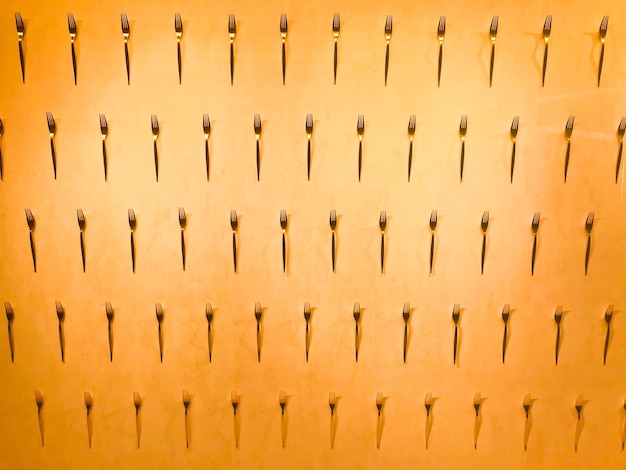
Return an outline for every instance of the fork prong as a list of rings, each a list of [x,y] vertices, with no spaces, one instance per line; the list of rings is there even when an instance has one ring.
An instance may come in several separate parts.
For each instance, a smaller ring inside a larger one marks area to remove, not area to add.
[[[186,213],[184,208],[183,207],[179,207],[178,209],[178,213],[179,223],[182,229],[183,228],[184,228],[186,224],[187,219],[186,218]]]
[[[306,132],[306,133],[310,135],[313,131],[313,115],[310,113],[309,112],[306,116],[305,128]]]
[[[229,34],[234,35],[236,34],[236,22],[235,15],[233,14],[229,14],[228,25]]]
[[[437,223],[438,219],[438,215],[437,210],[432,210],[430,218],[430,226],[431,230],[435,230]]]
[[[183,27],[181,14],[179,13],[175,13],[175,31],[178,35],[182,35],[183,31]]]
[[[287,214],[285,209],[282,209],[280,212],[280,221],[281,227],[284,231],[286,229],[287,223]]]
[[[46,112],[47,126],[48,124],[49,133],[53,135],[56,131],[56,124],[53,116],[51,112]]]
[[[338,13],[334,13],[333,17],[332,26],[333,32],[338,34],[340,31],[340,14]]]
[[[453,307],[453,317],[456,317],[458,320],[458,318],[460,314],[460,305],[459,303],[455,303]]]
[[[392,33],[393,20],[392,15],[387,15],[385,23],[385,35],[390,36]]]
[[[573,130],[575,120],[575,116],[574,115],[570,115],[566,123],[565,134],[566,138],[568,139],[571,137]]]
[[[358,135],[363,135],[364,131],[364,116],[365,115],[361,114],[358,116],[357,123],[357,131]]]
[[[128,209],[128,217],[129,223],[131,230],[134,230],[136,226],[136,218],[135,213],[133,209]]]
[[[463,115],[460,122],[459,129],[461,136],[465,136],[467,131],[467,115]]]
[[[124,35],[129,35],[130,33],[130,28],[128,18],[126,13],[121,13],[121,28]]]
[[[617,132],[617,134],[620,139],[623,138],[626,131],[626,117],[622,117],[619,124]]]
[[[605,39],[608,28],[608,22],[609,18],[606,14],[602,19],[599,30],[599,35],[601,39]]]
[[[69,13],[67,16],[68,20],[68,28],[70,35],[75,36],[76,36],[77,32],[77,28],[75,19],[73,14]]]
[[[499,18],[497,15],[492,17],[492,20],[490,26],[490,35],[492,39],[494,41],[498,31],[498,26]]]
[[[230,219],[232,230],[236,230],[238,223],[238,218],[236,210],[231,210],[230,213]]]
[[[106,117],[103,113],[99,115],[99,120],[101,132],[102,136],[105,137],[108,135],[108,125]]]
[[[535,232],[536,232],[539,227],[540,219],[540,212],[535,212],[534,216],[533,217],[531,225],[534,233]]]
[[[543,35],[544,39],[548,39],[551,33],[552,19],[552,15],[547,15],[544,22],[543,31]]]
[[[22,35],[25,33],[25,29],[23,19],[20,12],[16,12],[15,15],[16,27],[18,35]]]
[[[211,129],[210,119],[208,114],[204,112],[203,117],[203,130],[206,137],[208,137],[210,133]]]
[[[484,233],[485,230],[486,232],[489,222],[489,211],[484,211],[481,221],[481,227]]]
[[[415,115],[411,115],[409,119],[408,128],[408,133],[411,137],[412,136],[415,134],[416,124],[416,117]]]
[[[590,212],[587,217],[586,220],[586,225],[585,223],[588,232],[589,231],[590,232],[593,226],[594,220],[594,212]]]
[[[446,27],[446,16],[440,16],[437,30],[438,38],[442,41],[445,35]]]
[[[510,130],[512,138],[516,138],[519,128],[519,116],[514,116],[511,126],[511,130]]]
[[[288,31],[288,25],[287,16],[284,12],[280,17],[280,31],[281,33],[286,35]]]
[[[151,117],[151,127],[153,136],[158,136],[159,132],[159,124],[158,119],[156,115],[152,114]]]
[[[254,117],[254,130],[256,135],[260,135],[261,134],[262,126],[260,114],[255,114]]]
[[[387,221],[386,216],[386,212],[387,211],[383,210],[380,212],[379,221],[379,225],[381,229],[381,230],[385,230]]]
[[[77,209],[77,217],[79,228],[82,230],[84,230],[85,226],[85,217],[83,212],[82,209]]]

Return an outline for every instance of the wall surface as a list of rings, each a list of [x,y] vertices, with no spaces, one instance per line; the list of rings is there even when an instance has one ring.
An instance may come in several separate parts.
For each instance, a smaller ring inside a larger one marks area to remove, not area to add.
[[[626,4],[620,1],[454,2],[252,2],[11,0],[0,3],[1,106],[3,174],[0,183],[0,299],[13,307],[14,363],[10,353],[5,315],[0,322],[0,468],[625,468],[623,451],[626,345],[623,164],[616,184],[617,127],[626,111]],[[74,86],[66,14],[72,12],[77,20],[77,82]],[[25,18],[25,84],[21,80],[14,12]],[[130,20],[130,86],[126,81],[120,15],[124,11]],[[286,85],[281,84],[280,13],[288,14]],[[341,13],[337,84],[332,79],[333,12]],[[160,179],[155,181],[150,114],[159,116]],[[553,14],[545,87],[541,87],[544,18]],[[182,84],[178,83],[174,13],[183,15]],[[596,82],[601,45],[597,30],[604,15],[610,15],[601,84]],[[329,210],[337,209],[337,271],[331,272]],[[99,113],[108,117],[108,182],[103,175]],[[228,14],[236,14],[234,86],[230,86]],[[233,272],[229,210],[238,211],[238,273]],[[305,114],[314,114],[311,177],[307,182]],[[57,180],[53,177],[46,112],[56,119]],[[357,115],[365,115],[362,179],[357,179]],[[437,88],[439,15],[447,15],[441,83]],[[468,116],[463,182],[459,183],[459,121]],[[499,15],[493,83],[489,88],[491,16]],[[393,15],[388,82],[384,87],[385,16]],[[260,182],[256,182],[254,113],[262,116]],[[132,273],[127,210],[136,212],[136,273]],[[179,206],[186,209],[187,270],[181,269]],[[37,272],[33,272],[25,208],[34,211]],[[86,273],[82,271],[76,208],[85,211]],[[305,362],[303,305],[312,304],[310,360]],[[535,273],[530,276],[533,213],[541,212]],[[202,113],[211,115],[209,182],[206,177]],[[407,182],[408,119],[416,115],[411,182]],[[453,304],[461,304],[458,362],[453,364]],[[287,210],[287,273],[282,273],[280,209]],[[385,273],[380,274],[380,210],[387,210]],[[433,274],[429,274],[430,211],[438,210]],[[354,360],[354,301],[362,306],[359,362]],[[254,304],[262,302],[262,357],[257,363]],[[565,123],[574,114],[568,177],[564,184]],[[55,301],[64,306],[65,363],[61,362]],[[511,120],[519,115],[514,180],[510,183]],[[480,273],[482,212],[490,211],[484,274]],[[502,365],[503,304],[511,304],[506,362]],[[403,303],[411,305],[407,362],[403,363]],[[212,363],[208,361],[206,301],[214,306]],[[527,451],[523,446],[525,418],[522,402],[528,392],[533,398]],[[586,216],[595,212],[588,272],[585,276]],[[109,358],[105,301],[113,304],[113,362]],[[603,361],[607,305],[615,305],[606,365]],[[564,305],[558,366],[554,359],[557,305]],[[41,445],[34,390],[42,392],[45,446]],[[160,363],[155,302],[163,305],[163,359]],[[330,448],[329,392],[336,393],[334,450]],[[92,449],[88,448],[85,390],[92,394]],[[141,447],[137,449],[134,391],[141,395]],[[189,448],[185,445],[184,389],[190,391]],[[236,449],[231,393],[238,392],[239,445]],[[280,390],[287,394],[284,449],[281,444]],[[473,398],[480,391],[482,398],[476,448]],[[429,391],[435,398],[428,423],[423,399]],[[374,405],[378,391],[385,397],[380,422]],[[574,405],[579,394],[585,399],[579,423]]]

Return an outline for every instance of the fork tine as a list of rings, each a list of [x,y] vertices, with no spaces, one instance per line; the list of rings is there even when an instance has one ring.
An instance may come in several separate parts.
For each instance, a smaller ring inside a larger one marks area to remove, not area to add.
[[[340,31],[340,14],[338,13],[334,13],[333,17],[332,28],[334,33],[339,33]]]
[[[552,23],[552,15],[547,15],[544,22],[543,30],[543,34],[544,38],[548,38],[550,36]]]
[[[385,34],[387,35],[391,35],[392,33],[392,15],[387,15],[385,23]]]
[[[72,36],[77,34],[77,28],[75,19],[73,14],[69,13],[67,16],[68,20],[68,26],[69,32]]]
[[[499,18],[498,16],[493,16],[490,27],[490,35],[494,40],[497,34]]]
[[[446,27],[446,16],[440,16],[438,24],[438,37],[439,37],[441,41],[445,35]]]

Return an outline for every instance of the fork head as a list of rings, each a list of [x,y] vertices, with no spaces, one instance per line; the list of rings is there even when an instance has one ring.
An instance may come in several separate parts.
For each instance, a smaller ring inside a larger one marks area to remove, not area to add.
[[[255,114],[254,117],[254,131],[258,139],[259,135],[260,136],[262,128],[261,119],[260,114]]]
[[[155,309],[156,317],[159,323],[161,323],[163,319],[163,311],[161,303],[156,303],[155,305]]]
[[[565,136],[568,141],[571,137],[573,130],[574,125],[575,117],[574,115],[570,115],[568,118],[565,129]]]
[[[461,137],[463,140],[465,136],[467,131],[467,115],[463,115],[460,122],[459,128],[459,132],[461,136]]]
[[[231,210],[230,213],[230,221],[233,232],[237,229],[238,223],[238,217],[236,211],[237,210]]]
[[[79,228],[82,232],[85,228],[85,225],[86,223],[84,214],[82,210],[83,209],[77,209],[77,217]]]
[[[47,125],[48,125],[49,132],[51,137],[53,137],[56,132],[56,124],[53,116],[51,112],[46,112]]]
[[[609,324],[611,321],[613,314],[614,306],[613,304],[609,304],[607,308],[604,315],[606,323]]]
[[[431,231],[434,231],[436,229],[438,217],[437,210],[433,210],[431,213],[430,220],[430,227]]]
[[[212,305],[209,301],[205,306],[205,312],[206,318],[209,323],[212,321],[213,317],[213,310]]]
[[[113,320],[114,315],[113,308],[111,303],[107,301],[105,304],[105,308],[107,319],[109,322]]]
[[[331,230],[335,231],[337,221],[336,214],[336,210],[334,209],[330,211],[330,224]]]
[[[579,415],[581,411],[584,404],[584,396],[582,395],[578,395],[576,399],[575,405],[575,409]]]
[[[446,27],[446,17],[444,16],[440,16],[438,24],[437,33],[440,43],[442,43],[445,35]]]
[[[135,213],[133,209],[128,209],[128,216],[129,224],[131,231],[136,229],[136,218]]]
[[[64,308],[61,302],[60,301],[56,301],[55,303],[56,311],[57,316],[59,321],[63,321],[65,316],[65,313]]]
[[[73,13],[72,15],[71,13],[67,15],[68,21],[68,28],[71,39],[73,40],[76,38],[77,34],[77,27],[75,19]]]
[[[524,396],[523,403],[523,407],[526,412],[530,409],[531,403],[532,402],[531,395],[530,393],[526,393]]]
[[[235,414],[239,403],[240,398],[236,390],[232,390],[231,393],[231,403],[233,407]]]
[[[594,212],[590,212],[587,217],[586,219],[585,226],[587,233],[590,234],[592,230],[594,221]]]
[[[128,38],[130,34],[130,27],[127,15],[126,13],[122,13],[121,16],[121,28],[125,39],[129,39]]]
[[[287,398],[286,394],[284,390],[281,390],[279,393],[279,404],[282,410],[283,409],[284,411],[284,408],[287,402]]]
[[[182,398],[185,409],[186,409],[189,407],[191,399],[189,392],[187,389],[184,389],[182,393]]]
[[[305,302],[304,307],[304,317],[306,322],[308,322],[310,320],[311,312],[310,302]]]
[[[364,116],[365,115],[361,114],[358,116],[357,123],[357,134],[360,136],[362,136],[364,132]]]
[[[258,323],[261,319],[262,313],[261,303],[257,301],[256,303],[255,301],[255,317]]]
[[[507,323],[509,319],[510,313],[510,303],[509,305],[508,303],[504,305],[502,312],[502,318],[504,323]]]
[[[133,400],[136,411],[138,412],[138,411],[142,404],[142,399],[139,393],[140,392],[134,391],[133,394]]]
[[[534,234],[536,234],[538,230],[540,221],[540,212],[535,212],[531,223],[531,227]]]
[[[519,125],[519,116],[514,116],[511,126],[510,132],[512,140],[513,139],[515,139],[518,133]]]
[[[496,38],[498,30],[498,25],[499,17],[497,16],[493,16],[492,19],[490,26],[490,33],[491,41],[494,42]]]
[[[93,405],[93,398],[90,392],[86,391],[84,391],[84,395],[85,405],[87,409],[87,411],[88,413],[91,409]]]
[[[480,408],[482,399],[481,398],[481,394],[482,393],[478,392],[474,394],[473,405],[476,412],[477,414]]]
[[[481,230],[482,230],[484,234],[487,230],[489,222],[489,211],[484,211],[481,221]]]
[[[409,119],[408,128],[408,133],[411,138],[414,136],[416,128],[416,117],[415,115],[411,115]]]
[[[38,408],[40,408],[43,406],[44,402],[44,398],[42,393],[37,389],[35,389],[34,392],[36,404],[37,404]]]
[[[152,114],[151,117],[151,128],[154,139],[158,138],[159,132],[159,125],[158,120],[156,115]]]
[[[562,317],[563,307],[562,305],[558,305],[556,308],[555,314],[554,315],[554,319],[557,324],[557,325],[561,323]]]
[[[177,39],[181,39],[182,38],[183,30],[182,18],[180,13],[176,13],[175,16],[175,30]]]
[[[427,392],[425,395],[425,397],[424,404],[427,411],[428,412],[429,412],[433,404],[433,399],[432,392]]]
[[[186,213],[183,207],[179,207],[178,210],[178,214],[179,224],[182,230],[183,229],[184,229],[186,225],[187,220],[186,215]]]
[[[102,138],[104,139],[107,137],[108,133],[108,125],[107,120],[104,114],[100,114],[99,117],[100,126]]]
[[[384,232],[386,228],[387,221],[386,212],[385,210],[382,210],[379,217],[379,226],[381,231]]]
[[[378,392],[376,396],[376,407],[379,413],[380,413],[381,410],[383,405],[384,400],[383,398],[383,394],[382,392]]]
[[[544,22],[543,31],[543,37],[545,42],[547,43],[551,32],[552,20],[552,15],[547,15]]]
[[[334,13],[333,17],[332,26],[333,33],[335,38],[338,38],[340,31],[340,14],[338,13]]]
[[[12,305],[8,302],[5,301],[4,304],[6,314],[8,322],[9,322],[13,321],[14,317],[14,313]]]
[[[35,226],[35,220],[32,211],[28,207],[25,211],[28,226],[30,231],[34,230]]]
[[[457,324],[459,320],[460,314],[460,304],[456,303],[458,304],[454,304],[452,315],[453,320],[455,324]]]
[[[359,322],[361,313],[360,304],[359,302],[355,302],[353,308],[353,316],[355,320],[355,322]]]
[[[306,114],[306,119],[305,126],[306,134],[310,137],[313,131],[313,117],[311,113]]]
[[[228,30],[231,40],[235,38],[236,32],[236,22],[235,15],[233,14],[229,14],[228,25]]]
[[[624,135],[626,131],[626,117],[622,117],[618,127],[617,133],[618,137],[620,140],[623,139]]]
[[[288,29],[287,15],[283,13],[280,17],[280,30],[281,36],[283,40],[285,39],[287,35]]]
[[[385,29],[384,27],[385,32],[385,36],[387,41],[391,38],[392,32],[392,15],[387,15],[385,22]]]
[[[203,129],[205,138],[206,140],[209,136],[211,131],[211,127],[209,115],[207,113],[203,114]]]
[[[329,395],[329,406],[331,410],[331,413],[334,412],[335,407],[337,402],[337,398],[336,397],[335,392],[330,392]]]
[[[406,322],[409,320],[410,314],[410,303],[406,302],[403,307],[403,311],[402,313],[404,321]]]
[[[604,42],[607,33],[609,16],[605,15],[602,19],[599,29],[599,36],[601,41]]]
[[[25,30],[24,23],[22,18],[21,13],[17,12],[15,14],[16,27],[18,35],[18,38],[20,39],[24,36]]]
[[[282,209],[280,213],[280,224],[283,231],[286,230],[287,226],[287,215],[286,210]]]

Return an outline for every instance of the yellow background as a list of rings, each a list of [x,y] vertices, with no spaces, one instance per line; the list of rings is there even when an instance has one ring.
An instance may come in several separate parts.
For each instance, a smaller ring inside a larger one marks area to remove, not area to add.
[[[0,300],[13,304],[16,357],[11,365],[6,332],[0,344],[0,463],[9,468],[623,468],[621,437],[624,421],[626,341],[623,177],[614,185],[618,124],[624,113],[626,6],[621,1],[437,2],[206,2],[172,1],[48,2],[12,0],[0,3],[0,114],[6,130],[1,140],[5,174],[0,186]],[[78,23],[78,85],[74,87],[66,15],[72,11]],[[19,10],[25,20],[26,85],[21,84],[14,16]],[[45,112],[52,111],[57,123],[58,180],[53,179]],[[255,180],[253,116],[257,112],[263,120],[261,182]],[[462,304],[459,366],[452,366],[452,304]],[[120,12],[130,17],[131,86],[126,85]],[[597,31],[603,15],[610,15],[601,87],[595,87],[600,45]],[[286,86],[281,81],[279,14],[289,17]],[[428,276],[429,217],[434,208],[439,214],[434,275]],[[436,88],[438,16],[447,15],[441,88]],[[535,211],[542,212],[535,277],[530,277],[531,221]],[[177,207],[187,209],[187,271],[181,271]],[[233,274],[229,210],[239,212],[239,273]],[[553,15],[546,86],[540,87],[545,15]],[[386,14],[394,15],[388,86],[384,87],[384,22]],[[388,213],[386,274],[379,274],[379,211]],[[500,15],[493,85],[488,87],[490,47],[489,26],[493,15]],[[330,209],[339,214],[337,274],[330,272]],[[332,83],[332,15],[341,13],[337,86]],[[237,18],[234,87],[229,84],[228,13]],[[103,181],[99,113],[108,117],[109,181]],[[24,208],[33,209],[39,272],[32,270]],[[289,213],[287,275],[281,270],[279,210]],[[536,397],[528,451],[523,451],[524,393]],[[205,179],[202,114],[211,115],[211,179]],[[509,184],[510,127],[514,115],[520,115],[514,183]],[[137,213],[137,272],[131,272],[127,210]],[[329,391],[340,395],[335,450],[329,447]],[[61,364],[54,301],[65,305],[66,363]],[[183,80],[178,85],[174,15],[183,15]],[[501,364],[502,304],[511,303],[510,337],[506,364]],[[315,117],[311,182],[306,182],[306,113]],[[142,446],[136,450],[133,390],[144,396]],[[362,181],[357,182],[357,115],[366,115]],[[150,115],[159,117],[160,182],[155,183]],[[254,301],[264,307],[262,362],[256,362]],[[567,116],[575,115],[568,182],[562,183]],[[408,364],[402,364],[403,302],[412,303]],[[560,303],[565,309],[559,366],[554,366],[555,308]],[[589,272],[584,276],[585,217],[596,212]],[[480,391],[484,399],[478,449],[473,449],[473,395]],[[86,213],[87,273],[81,271],[77,207]],[[424,449],[425,392],[436,396],[429,450]],[[363,306],[361,356],[355,365],[353,302]],[[239,450],[234,447],[231,389],[240,393],[241,438]],[[464,181],[459,185],[459,120],[468,115]],[[287,447],[281,449],[279,391],[289,394]],[[411,183],[406,183],[409,115],[417,116]],[[205,301],[215,307],[213,363],[208,363]],[[602,366],[606,306],[616,304],[607,364]],[[313,306],[310,360],[304,363],[304,301]],[[578,452],[574,453],[575,399],[585,396],[584,421]],[[185,448],[182,389],[192,393],[190,449]],[[381,449],[376,449],[376,395],[381,390],[386,398]],[[481,215],[490,210],[485,274],[480,276]],[[114,304],[114,362],[109,363],[105,300]],[[159,363],[155,301],[164,305],[164,362]],[[44,393],[45,448],[40,446],[34,388]],[[93,449],[88,450],[84,390],[93,395]]]

